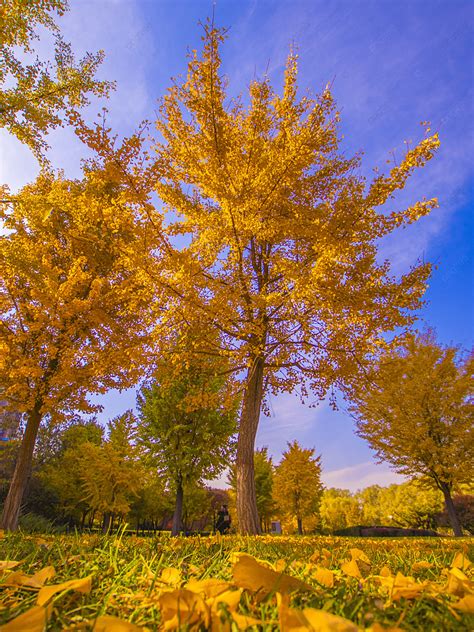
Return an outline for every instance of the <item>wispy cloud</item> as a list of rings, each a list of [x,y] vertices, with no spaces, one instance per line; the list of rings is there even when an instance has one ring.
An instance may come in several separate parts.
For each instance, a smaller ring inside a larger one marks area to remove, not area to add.
[[[391,484],[400,484],[407,479],[393,472],[387,465],[377,464],[371,461],[367,461],[353,466],[325,472],[322,473],[322,482],[327,487],[333,487],[345,489],[355,492],[366,487],[373,485],[387,486]]]

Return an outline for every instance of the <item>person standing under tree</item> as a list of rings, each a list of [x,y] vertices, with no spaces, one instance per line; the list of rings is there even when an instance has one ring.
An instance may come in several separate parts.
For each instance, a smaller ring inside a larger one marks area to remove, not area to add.
[[[228,533],[230,529],[231,521],[230,515],[228,511],[227,505],[223,504],[218,514],[216,522],[216,529],[221,535]]]

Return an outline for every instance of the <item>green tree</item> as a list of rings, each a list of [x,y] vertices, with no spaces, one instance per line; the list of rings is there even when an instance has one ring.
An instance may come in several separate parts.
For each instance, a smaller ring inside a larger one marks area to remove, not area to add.
[[[275,513],[276,505],[273,495],[274,473],[274,467],[272,457],[268,455],[268,447],[263,447],[254,451],[254,466],[255,488],[257,507],[261,531],[268,531],[271,519]],[[236,506],[237,478],[236,467],[234,463],[230,469],[228,480],[231,490],[230,499],[233,512]]]
[[[235,431],[236,402],[228,406],[228,383],[219,373],[223,368],[222,362],[211,361],[206,357],[199,354],[199,340],[193,334],[183,333],[174,344],[175,358],[180,355],[178,350],[192,345],[194,350],[193,361],[158,366],[155,373],[155,380],[143,387],[137,399],[140,420],[139,431],[142,443],[171,488],[175,489],[176,499],[172,530],[172,535],[177,535],[181,528],[185,487],[217,477],[228,464],[234,448],[231,437]]]
[[[319,510],[320,512],[321,522],[323,529],[331,531],[342,529],[347,527],[359,525],[361,522],[362,514],[360,505],[357,499],[353,496],[349,490],[333,488],[323,490]]]
[[[260,532],[254,478],[254,449],[261,408],[267,393],[291,392],[298,387],[304,396],[310,390],[322,399],[334,384],[343,385],[355,378],[366,355],[385,339],[384,334],[412,323],[430,272],[430,264],[420,264],[398,280],[391,272],[389,261],[380,262],[376,252],[381,238],[429,213],[438,204],[435,199],[418,202],[404,210],[393,210],[392,199],[414,171],[429,161],[440,143],[436,135],[426,137],[395,164],[388,174],[376,173],[371,183],[361,174],[359,157],[346,157],[339,147],[338,113],[328,87],[318,97],[298,96],[296,53],[289,53],[281,95],[273,89],[267,76],[250,81],[248,99],[230,99],[221,69],[220,47],[225,34],[209,24],[205,26],[203,53],[191,53],[186,78],[175,82],[163,100],[157,127],[164,140],[156,145],[161,170],[155,188],[171,216],[170,234],[186,237],[188,245],[172,258],[167,272],[156,279],[157,290],[165,286],[170,293],[167,317],[181,319],[183,314],[220,333],[221,352],[241,381],[243,395],[237,447],[237,504],[239,527],[244,534]]]
[[[103,531],[107,532],[112,526],[113,517],[118,516],[120,520],[129,513],[132,500],[139,492],[142,481],[143,466],[140,447],[135,443],[136,433],[136,420],[131,410],[109,421],[107,428],[108,432],[107,440],[100,445],[89,442],[83,443],[79,452],[82,465],[80,471],[81,485],[85,500],[95,510],[103,514]]]
[[[410,334],[396,348],[381,353],[366,374],[366,380],[361,380],[353,392],[351,410],[356,419],[359,435],[367,440],[381,461],[388,461],[396,472],[411,477],[423,477],[442,492],[455,536],[463,535],[452,499],[452,493],[456,486],[471,480],[474,469],[474,426],[473,381],[474,355],[458,358],[458,349],[454,347],[443,347],[436,342],[433,332],[429,331],[421,334]]]
[[[303,519],[318,512],[322,492],[321,475],[321,456],[314,457],[315,449],[303,449],[296,440],[288,445],[288,449],[284,452],[281,460],[275,471],[274,482],[274,498],[280,512],[285,516],[296,518],[298,533],[303,535]]]
[[[45,135],[52,129],[62,126],[67,115],[74,109],[88,105],[89,95],[106,96],[114,84],[97,80],[94,76],[104,57],[102,50],[95,54],[87,53],[77,64],[70,45],[63,40],[53,17],[54,13],[61,17],[67,9],[67,0],[2,0],[0,23],[0,127],[6,128],[9,132],[31,148],[38,158],[43,159],[46,147]],[[33,40],[38,38],[37,32],[40,28],[45,28],[53,35],[55,42],[54,62],[39,59],[34,53]]]

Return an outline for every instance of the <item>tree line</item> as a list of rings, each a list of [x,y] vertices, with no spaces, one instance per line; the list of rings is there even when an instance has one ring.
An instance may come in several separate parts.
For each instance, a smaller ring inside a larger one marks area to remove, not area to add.
[[[385,173],[377,171],[370,182],[362,174],[360,156],[347,157],[341,147],[338,126],[340,116],[328,87],[315,96],[298,96],[298,55],[289,53],[281,94],[274,90],[267,76],[251,81],[246,99],[230,97],[220,55],[226,34],[208,21],[204,26],[202,51],[190,53],[185,79],[177,79],[162,99],[155,124],[160,136],[148,147],[146,127],[120,142],[103,117],[91,126],[80,111],[92,95],[105,98],[114,85],[94,78],[103,54],[88,54],[77,63],[70,46],[63,41],[53,18],[67,9],[65,0],[29,1],[28,7],[6,0],[1,27],[0,125],[34,151],[43,167],[37,179],[14,194],[4,185],[1,192],[0,380],[1,398],[9,409],[21,413],[26,422],[2,514],[3,528],[16,529],[40,427],[64,422],[80,412],[95,412],[88,395],[158,380],[161,394],[168,386],[160,380],[162,366],[171,367],[173,393],[181,416],[174,421],[179,425],[186,416],[219,414],[219,418],[236,420],[235,500],[240,532],[252,534],[261,532],[255,483],[254,448],[260,413],[266,410],[268,395],[296,391],[322,399],[338,389],[353,401],[360,430],[381,456],[407,472],[413,466],[394,454],[409,447],[390,431],[387,419],[397,424],[406,411],[381,400],[374,406],[364,399],[364,389],[386,375],[379,361],[407,347],[402,335],[415,321],[432,268],[422,262],[397,279],[386,262],[378,262],[379,239],[421,218],[437,206],[436,199],[418,201],[405,209],[393,208],[393,198],[413,173],[433,158],[440,141],[426,126],[425,136]],[[459,377],[452,392],[454,407],[433,400],[409,413],[421,420],[417,437],[428,435],[423,455],[436,455],[425,464],[419,454],[413,459],[442,491],[456,532],[460,529],[450,499],[460,463],[444,466],[434,463],[446,447],[445,430],[468,439],[463,459],[472,465],[472,430],[465,430],[473,411],[466,379]],[[70,125],[87,152],[80,178],[70,179],[47,163],[46,134],[59,125]],[[181,402],[178,385],[181,369],[198,366],[201,374],[207,361],[216,387],[200,385]],[[39,27],[51,30],[57,44],[53,64],[34,57],[33,40]],[[460,366],[451,353],[455,376],[472,374],[472,363]],[[218,423],[202,440],[207,441],[227,425]],[[188,482],[177,477],[176,500]],[[426,433],[423,422],[439,419]],[[372,426],[383,428],[382,440]],[[99,458],[91,446],[89,459]]]

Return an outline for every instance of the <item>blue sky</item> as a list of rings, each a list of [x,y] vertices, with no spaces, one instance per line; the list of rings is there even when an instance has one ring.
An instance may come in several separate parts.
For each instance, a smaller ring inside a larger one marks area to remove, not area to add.
[[[117,81],[117,89],[107,104],[110,124],[121,134],[131,133],[142,119],[153,119],[157,101],[170,83],[170,77],[185,72],[186,50],[199,47],[201,30],[198,24],[214,11],[216,23],[229,28],[229,38],[223,50],[224,70],[229,77],[231,94],[243,93],[253,77],[262,75],[267,69],[275,86],[281,85],[282,72],[290,44],[296,44],[300,57],[300,87],[318,92],[330,81],[342,116],[343,148],[349,153],[363,149],[363,169],[368,175],[375,166],[383,167],[390,151],[402,156],[405,140],[415,142],[423,135],[419,122],[429,120],[440,135],[441,147],[437,157],[415,176],[397,200],[397,209],[423,197],[439,197],[440,208],[416,224],[381,243],[382,256],[391,258],[395,272],[403,272],[420,257],[438,264],[426,295],[427,305],[420,313],[421,322],[435,327],[442,342],[472,346],[474,337],[473,240],[474,235],[472,154],[473,82],[473,31],[474,3],[469,0],[374,0],[218,0],[214,3],[207,0],[70,0],[71,10],[60,22],[62,31],[78,53],[103,48],[107,56],[100,75]],[[356,489],[374,483],[387,484],[399,480],[385,465],[374,465],[370,449],[354,435],[351,421],[344,411],[333,412],[324,403],[315,408],[303,408],[296,397],[286,396],[271,399],[272,417],[262,419],[256,443],[267,446],[277,462],[288,441],[295,439],[322,454],[325,484]],[[16,188],[33,178],[38,168],[29,151],[4,134],[0,136],[0,180]],[[81,149],[69,130],[61,130],[50,135],[52,160],[70,175],[77,175]],[[105,409],[101,417],[107,419],[134,405],[134,391],[103,397]],[[39,54],[48,54],[49,42],[39,42]],[[96,102],[90,109],[91,117],[102,107]]]

